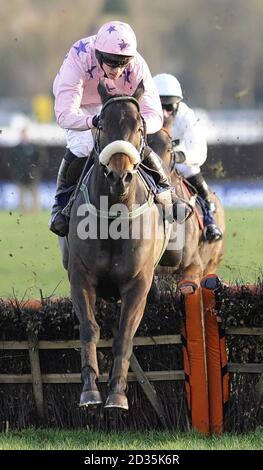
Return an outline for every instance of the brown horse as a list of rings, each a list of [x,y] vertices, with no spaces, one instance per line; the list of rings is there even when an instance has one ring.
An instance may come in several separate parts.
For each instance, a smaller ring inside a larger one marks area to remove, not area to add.
[[[180,265],[174,269],[174,260],[171,256],[171,252],[166,251],[160,262],[160,266],[166,266],[166,269],[159,269],[159,272],[171,272],[176,274],[176,279],[179,281],[188,279],[199,285],[203,276],[216,272],[223,255],[224,247],[224,237],[220,240],[216,242],[210,243],[205,242],[202,233],[202,211],[196,204],[193,214],[185,223],[185,238],[183,251]],[[173,123],[173,117],[164,122],[164,126],[160,131],[155,134],[148,136],[148,143],[161,158],[169,172],[172,185],[176,188],[176,194],[186,200],[189,200],[189,192],[182,179],[175,170],[175,153],[173,148],[171,135]],[[215,216],[216,222],[223,232],[225,231],[224,212],[222,205],[218,197],[210,190],[211,196],[211,200],[215,202],[217,209]]]
[[[121,312],[118,332],[113,343],[113,365],[110,376],[109,393],[105,406],[129,409],[125,392],[130,357],[132,353],[133,338],[142,318],[144,312],[147,296],[151,286],[155,267],[168,241],[164,228],[171,225],[163,222],[163,213],[153,201],[153,196],[137,171],[145,145],[145,126],[140,113],[138,101],[144,91],[143,84],[139,85],[133,96],[111,96],[101,82],[98,89],[103,105],[95,138],[95,164],[84,180],[81,189],[72,207],[69,230],[68,243],[69,251],[67,265],[73,305],[80,324],[81,353],[83,388],[80,400],[80,406],[98,405],[102,402],[101,396],[96,384],[99,373],[97,359],[96,346],[99,339],[100,330],[95,317],[95,305],[97,296],[103,299],[121,299]]]

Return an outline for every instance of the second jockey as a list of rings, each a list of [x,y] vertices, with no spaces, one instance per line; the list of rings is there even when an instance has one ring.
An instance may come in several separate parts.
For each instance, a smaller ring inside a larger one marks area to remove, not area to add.
[[[200,126],[193,110],[183,102],[182,88],[178,80],[171,74],[162,73],[155,76],[154,80],[159,93],[162,105],[164,118],[172,121],[172,138],[175,143],[174,149],[178,158],[181,162],[175,164],[177,172],[187,179],[204,201],[206,206],[207,217],[204,218],[205,225],[204,238],[209,242],[216,241],[222,238],[222,233],[219,227],[217,226],[213,215],[216,209],[215,205],[211,200],[208,186],[201,172],[200,168],[206,160],[207,156],[207,144],[201,126]]]

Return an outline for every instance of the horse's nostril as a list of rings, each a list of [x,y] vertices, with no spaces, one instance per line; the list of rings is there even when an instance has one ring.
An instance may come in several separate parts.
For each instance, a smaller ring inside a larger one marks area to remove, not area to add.
[[[128,172],[125,177],[124,179],[125,183],[130,183],[133,177],[132,173],[130,172]]]
[[[117,177],[116,179],[116,174],[112,171],[110,171],[107,175],[107,179],[110,184],[112,184],[116,183]]]

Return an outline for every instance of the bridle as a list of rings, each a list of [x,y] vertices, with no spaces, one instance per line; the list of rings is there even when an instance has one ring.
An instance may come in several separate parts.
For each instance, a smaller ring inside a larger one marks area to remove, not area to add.
[[[140,113],[140,107],[138,102],[133,96],[123,96],[119,97],[117,96],[109,99],[103,106],[99,118],[99,120],[94,139],[94,150],[98,157],[101,153],[102,150],[100,142],[101,138],[101,134],[103,131],[103,113],[107,107],[116,102],[125,101],[132,102],[136,107],[140,115],[142,125],[139,130],[141,131],[140,147],[138,151],[142,161],[144,151],[146,144],[146,124]],[[130,220],[139,217],[151,208],[154,202],[153,194],[147,190],[147,196],[146,201],[137,208],[131,211],[124,217],[120,217],[120,213],[111,213],[107,211],[96,210],[95,214],[97,217],[109,219],[124,218]],[[94,210],[90,200],[88,185],[88,180],[91,175],[91,168],[86,178],[85,183],[81,185],[80,189],[83,194],[86,203],[91,211]],[[105,177],[109,172],[107,167],[100,163],[104,167],[103,170]],[[136,173],[140,162],[134,166],[133,173]],[[139,173],[137,174],[141,177]]]
[[[94,151],[97,155],[98,158],[102,150],[100,144],[101,132],[103,131],[102,120],[102,115],[104,110],[110,105],[117,102],[124,101],[132,102],[136,107],[140,115],[142,125],[140,128],[141,133],[140,146],[139,152],[142,162],[145,147],[147,143],[146,138],[146,125],[145,121],[140,112],[140,107],[138,101],[134,97],[130,96],[117,96],[109,99],[103,106],[99,117],[99,121],[97,126],[95,135],[94,140]],[[88,164],[89,159],[87,159],[76,187],[74,191],[73,196],[70,200],[66,207],[63,210],[65,216],[69,217],[71,208],[80,190],[84,193],[86,202],[89,202],[89,197],[87,183],[83,185],[83,179],[86,173],[86,169]],[[129,218],[137,217],[139,215],[149,207],[152,205],[153,201],[150,196],[148,197],[146,203],[142,205],[140,211],[133,211],[129,214]],[[108,172],[108,168],[104,165],[104,173],[107,177]],[[140,162],[134,167],[133,172],[135,173],[140,163]],[[88,174],[88,178],[90,177],[92,166]]]
[[[94,139],[94,150],[98,157],[102,151],[101,144],[101,134],[103,131],[103,122],[102,117],[103,113],[107,107],[114,103],[120,102],[124,102],[124,101],[133,103],[136,107],[140,115],[142,125],[139,130],[141,131],[140,147],[138,151],[142,161],[143,157],[144,151],[146,144],[146,125],[145,121],[140,112],[140,108],[139,103],[134,97],[130,96],[117,96],[109,99],[103,106],[99,117],[99,121],[97,127]]]

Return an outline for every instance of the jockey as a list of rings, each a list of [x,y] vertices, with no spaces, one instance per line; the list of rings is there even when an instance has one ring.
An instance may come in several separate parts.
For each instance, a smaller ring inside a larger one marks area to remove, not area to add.
[[[90,155],[92,151],[94,142],[91,130],[97,126],[102,105],[97,89],[99,80],[103,79],[108,91],[114,94],[121,94],[132,95],[136,89],[141,80],[143,80],[145,91],[140,101],[141,114],[145,121],[147,133],[152,134],[161,129],[163,120],[162,110],[159,95],[148,67],[144,59],[137,51],[137,43],[135,33],[128,24],[118,21],[112,21],[103,25],[96,35],[79,40],[72,46],[63,63],[54,81],[53,89],[55,97],[55,114],[58,125],[65,129],[67,145],[67,149],[58,172],[56,193],[49,226],[50,230],[63,237],[68,234],[68,221],[62,213],[63,205],[61,196],[67,192],[67,171],[72,162],[79,158],[88,157],[90,167],[94,160]],[[164,205],[168,199],[166,194],[171,194],[171,188],[159,157],[150,148],[146,147],[143,161],[145,165],[159,174],[159,185],[166,190],[155,197],[157,201]],[[173,195],[174,209],[176,215],[176,204],[180,202],[175,200]]]
[[[205,202],[205,208],[208,213],[208,217],[204,217],[205,230],[204,234],[206,240],[210,242],[219,240],[222,236],[222,232],[216,224],[213,214],[216,210],[215,204],[211,201],[208,186],[200,170],[201,165],[206,161],[207,155],[207,143],[193,110],[188,107],[183,101],[182,89],[178,80],[171,74],[162,73],[155,76],[154,80],[159,93],[162,105],[164,118],[170,123],[173,123],[172,138],[175,143],[174,148],[176,155],[177,162],[175,166],[178,173],[185,177],[196,190],[198,194]]]

